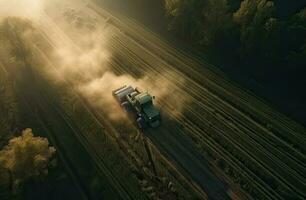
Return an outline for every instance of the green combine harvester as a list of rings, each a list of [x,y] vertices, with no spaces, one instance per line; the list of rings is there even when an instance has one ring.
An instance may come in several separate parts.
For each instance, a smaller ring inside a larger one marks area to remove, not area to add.
[[[155,128],[159,126],[161,122],[161,118],[159,110],[155,107],[153,103],[153,99],[155,99],[155,97],[150,95],[148,92],[140,92],[139,88],[134,88],[131,86],[124,86],[122,87],[117,89],[113,91],[113,95],[120,104],[127,112],[132,114],[135,116],[137,124],[138,125],[140,129],[144,129],[148,127],[152,127]]]

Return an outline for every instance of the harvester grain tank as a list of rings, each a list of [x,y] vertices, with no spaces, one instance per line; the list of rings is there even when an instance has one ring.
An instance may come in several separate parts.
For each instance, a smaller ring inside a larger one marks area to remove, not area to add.
[[[150,95],[148,92],[141,92],[138,88],[134,88],[131,86],[124,86],[122,87],[117,89],[112,92],[114,97],[115,97],[122,107],[130,113],[134,114],[136,118],[136,121],[138,125],[141,129],[143,129],[149,126],[154,128],[159,126],[161,121],[161,118],[159,110],[154,106],[153,101],[155,97]]]

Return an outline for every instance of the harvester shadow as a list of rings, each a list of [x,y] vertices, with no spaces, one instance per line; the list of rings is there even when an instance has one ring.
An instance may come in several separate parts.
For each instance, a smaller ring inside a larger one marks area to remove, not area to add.
[[[180,172],[184,176],[192,183],[201,188],[207,195],[209,199],[230,199],[227,194],[228,186],[214,175],[213,170],[211,166],[205,157],[201,153],[195,142],[189,137],[184,125],[165,113],[162,113],[162,122],[160,127],[156,128],[151,128],[144,130],[144,134],[159,150]]]

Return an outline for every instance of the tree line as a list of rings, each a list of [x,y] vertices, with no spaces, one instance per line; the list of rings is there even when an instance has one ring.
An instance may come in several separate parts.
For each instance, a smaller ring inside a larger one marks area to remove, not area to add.
[[[302,74],[305,73],[306,67],[306,1],[258,0],[165,0],[166,15],[168,20],[168,28],[180,38],[195,45],[201,50],[216,60],[222,60],[223,63],[218,63],[246,73],[258,81],[263,83],[274,78],[277,79],[286,78],[293,80],[300,79],[304,83]]]

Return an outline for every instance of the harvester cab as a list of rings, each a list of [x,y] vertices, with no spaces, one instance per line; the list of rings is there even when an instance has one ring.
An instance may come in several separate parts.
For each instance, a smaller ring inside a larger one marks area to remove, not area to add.
[[[141,129],[143,129],[149,126],[152,127],[158,127],[160,124],[161,119],[159,110],[154,106],[153,101],[155,97],[150,95],[148,92],[141,92],[138,88],[134,88],[130,86],[125,86],[113,91],[113,95],[124,109],[131,113],[133,113],[136,117],[136,121],[138,125]]]

